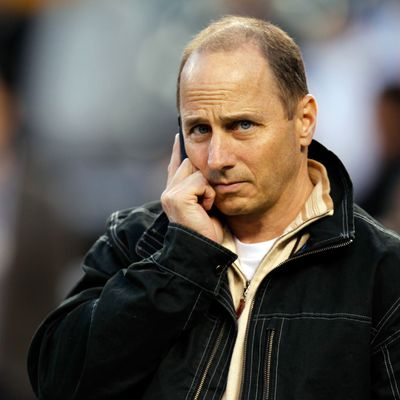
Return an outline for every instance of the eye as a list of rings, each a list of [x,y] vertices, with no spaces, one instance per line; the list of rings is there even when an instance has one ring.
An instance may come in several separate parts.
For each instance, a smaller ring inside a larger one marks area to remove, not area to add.
[[[210,132],[210,128],[209,126],[204,124],[199,124],[201,125],[197,125],[190,129],[190,133],[193,134],[203,135],[208,133]]]
[[[245,121],[240,121],[239,124],[240,128],[244,130],[250,129],[253,125],[252,122],[251,122],[247,120],[243,120]]]
[[[231,128],[231,129],[236,130],[241,130],[245,131],[250,129],[256,125],[252,122],[248,120],[242,120],[232,123]]]

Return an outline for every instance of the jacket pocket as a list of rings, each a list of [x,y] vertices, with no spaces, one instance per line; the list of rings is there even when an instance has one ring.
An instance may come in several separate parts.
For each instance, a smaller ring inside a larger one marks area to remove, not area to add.
[[[265,320],[258,320],[252,329],[248,332],[243,372],[241,385],[240,400],[273,400],[275,397],[275,390],[277,358],[277,351],[280,331],[276,324],[269,325]]]
[[[272,329],[267,331],[267,339],[265,352],[264,363],[264,386],[262,400],[269,400],[272,398],[271,393],[271,389],[272,385],[271,384],[272,374],[273,358],[273,354],[275,338],[275,330]]]
[[[207,361],[200,376],[201,376],[200,380],[197,387],[192,400],[199,400],[206,390],[204,387],[206,378],[209,374],[210,369],[215,359],[221,344],[225,331],[225,325],[222,325],[218,333],[218,335],[214,343],[213,343],[211,351],[207,359]]]

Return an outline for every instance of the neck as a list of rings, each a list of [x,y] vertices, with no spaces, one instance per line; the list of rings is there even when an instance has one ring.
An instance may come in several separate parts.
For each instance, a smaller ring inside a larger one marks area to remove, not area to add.
[[[230,228],[234,235],[241,241],[245,243],[255,243],[270,240],[279,237],[290,223],[297,217],[310,195],[313,189],[313,185],[308,173],[307,165],[301,170],[297,177],[291,185],[288,185],[285,191],[274,205],[266,210],[249,215],[238,215],[225,217]]]

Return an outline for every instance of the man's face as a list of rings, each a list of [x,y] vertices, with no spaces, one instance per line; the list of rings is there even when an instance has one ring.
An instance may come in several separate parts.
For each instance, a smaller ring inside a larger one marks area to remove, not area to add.
[[[193,165],[201,171],[216,192],[215,204],[222,213],[228,216],[247,215],[257,217],[269,212],[294,190],[301,163],[305,155],[300,151],[299,132],[302,128],[297,117],[288,120],[279,96],[277,85],[269,66],[256,47],[249,46],[228,52],[206,52],[193,54],[185,65],[181,78],[180,105],[187,154]]]

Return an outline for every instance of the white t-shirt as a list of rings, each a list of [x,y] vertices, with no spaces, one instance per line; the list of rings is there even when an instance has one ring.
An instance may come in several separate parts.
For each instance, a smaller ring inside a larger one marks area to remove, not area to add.
[[[277,238],[267,241],[255,243],[244,243],[240,241],[235,237],[234,239],[235,243],[241,270],[246,277],[249,282],[253,277],[260,263],[263,258],[269,251],[272,247]]]

